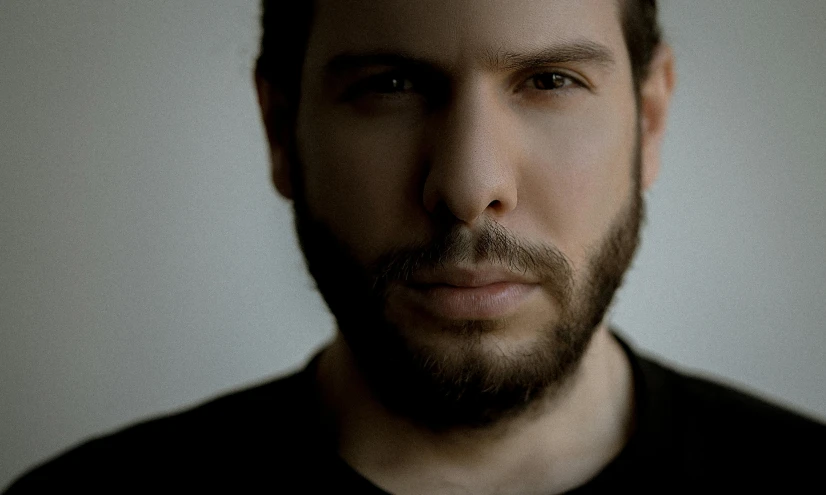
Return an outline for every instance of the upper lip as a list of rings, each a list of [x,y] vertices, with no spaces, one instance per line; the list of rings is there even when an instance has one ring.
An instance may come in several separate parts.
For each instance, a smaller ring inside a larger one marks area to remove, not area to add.
[[[424,270],[414,273],[410,280],[412,285],[448,285],[457,287],[476,288],[498,283],[518,283],[527,284],[539,282],[531,278],[526,274],[513,272],[503,267],[492,266],[463,267],[459,266],[443,266],[437,268]]]

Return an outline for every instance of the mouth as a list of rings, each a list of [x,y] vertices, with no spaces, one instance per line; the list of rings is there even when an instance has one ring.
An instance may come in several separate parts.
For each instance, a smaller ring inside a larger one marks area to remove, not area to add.
[[[496,268],[487,268],[475,269],[454,267],[416,274],[404,287],[403,293],[414,308],[437,318],[449,320],[487,320],[503,318],[516,312],[523,303],[534,293],[539,290],[539,282],[524,275]]]

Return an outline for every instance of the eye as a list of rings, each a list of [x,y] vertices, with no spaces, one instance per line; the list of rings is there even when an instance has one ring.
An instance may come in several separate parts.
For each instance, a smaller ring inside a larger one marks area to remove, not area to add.
[[[368,96],[374,95],[380,98],[392,98],[401,97],[408,93],[415,91],[415,86],[411,78],[397,71],[392,71],[368,77],[357,83],[347,92],[351,97]]]
[[[383,75],[371,77],[372,81],[371,89],[378,93],[392,93],[408,91],[412,89],[413,85],[411,80],[400,74],[391,73]]]
[[[530,80],[534,82],[533,87],[542,91],[549,91],[566,89],[572,87],[581,87],[584,85],[576,79],[563,73],[555,72],[544,72],[532,75]]]

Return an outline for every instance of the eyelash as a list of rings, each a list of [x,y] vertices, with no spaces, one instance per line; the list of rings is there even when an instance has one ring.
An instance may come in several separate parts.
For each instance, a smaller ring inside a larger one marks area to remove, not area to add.
[[[402,97],[403,93],[410,92],[403,90],[377,91],[376,88],[385,83],[391,82],[395,79],[413,83],[413,89],[409,91],[417,92],[416,78],[408,76],[399,71],[391,71],[376,75],[371,76],[358,83],[350,90],[347,93],[352,96],[365,96],[371,94],[375,94],[378,98],[385,99],[396,99]],[[545,70],[531,74],[525,81],[537,80],[540,76],[547,76],[551,77],[558,76],[563,79],[563,86],[557,88],[541,89],[537,88],[537,91],[551,93],[557,93],[576,88],[582,88],[587,87],[581,80],[564,72],[551,70]]]

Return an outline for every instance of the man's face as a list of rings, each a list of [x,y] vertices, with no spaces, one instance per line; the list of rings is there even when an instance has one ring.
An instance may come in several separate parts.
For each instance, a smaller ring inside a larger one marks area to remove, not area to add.
[[[563,381],[574,369],[634,253],[641,214],[638,119],[630,68],[617,2],[605,0],[343,1],[319,0],[304,65],[291,178],[299,233],[311,270],[365,376],[386,404],[435,427],[487,423],[521,408]]]

